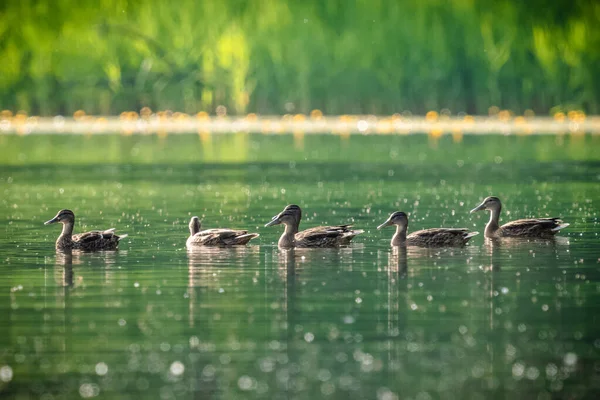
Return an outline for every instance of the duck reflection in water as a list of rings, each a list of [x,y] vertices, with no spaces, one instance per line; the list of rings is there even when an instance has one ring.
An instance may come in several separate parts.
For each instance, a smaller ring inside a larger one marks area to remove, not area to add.
[[[569,238],[557,236],[549,238],[522,238],[518,237],[486,238],[484,242],[484,252],[489,257],[486,269],[492,271],[499,271],[504,263],[515,265],[516,260],[520,258],[529,259],[533,258],[539,260],[542,264],[546,264],[543,260],[548,258],[555,259],[559,257],[563,251],[567,251],[570,244]]]
[[[363,250],[363,244],[356,244],[352,247],[322,248],[285,248],[279,247],[277,253],[277,262],[279,266],[280,273],[285,271],[288,273],[297,273],[304,268],[319,268],[338,269],[348,271],[353,271],[353,253]]]
[[[223,284],[220,279],[222,271],[228,269],[233,271],[242,270],[250,266],[255,266],[260,264],[259,246],[235,246],[223,247],[201,246],[187,247],[188,267],[188,287],[187,291],[188,299],[188,318],[190,327],[194,325],[197,318],[196,311],[196,307],[200,300],[202,293],[211,291],[212,292],[220,290]]]
[[[95,273],[99,271],[104,271],[104,284],[112,284],[113,269],[111,267],[117,263],[117,256],[121,257],[127,255],[127,250],[115,251],[109,251],[89,252],[77,250],[66,250],[64,251],[56,252],[55,258],[54,277],[55,283],[60,286],[69,287],[77,287],[83,283],[84,277],[81,273],[75,278],[73,266],[80,266],[89,265]]]
[[[73,251],[66,251],[64,252],[57,252],[56,254],[54,272],[54,278],[55,282],[58,286],[69,287],[73,287]],[[77,260],[76,264],[81,264],[80,260]]]
[[[407,275],[408,267],[407,246],[393,246],[389,255],[388,262],[388,270],[396,273],[399,279],[405,279]]]
[[[226,247],[199,246],[195,247],[187,247],[188,264],[196,268],[223,267],[227,266],[234,267],[239,267],[259,261],[257,257],[259,252],[259,246],[232,246]]]

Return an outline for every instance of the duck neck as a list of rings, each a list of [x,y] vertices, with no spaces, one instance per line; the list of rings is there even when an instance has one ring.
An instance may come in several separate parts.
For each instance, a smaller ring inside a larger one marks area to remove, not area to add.
[[[74,224],[74,222],[66,222],[65,224],[64,222],[62,229],[61,236],[67,236],[71,237],[73,232]]]
[[[289,248],[295,246],[295,235],[299,229],[299,221],[292,223],[285,223],[285,230],[278,242],[278,247]]]
[[[485,235],[488,236],[494,236],[495,232],[499,229],[499,217],[501,209],[502,208],[494,208],[490,210],[490,218],[488,223],[486,226]]]
[[[62,231],[57,241],[57,245],[60,241],[63,245],[67,244],[71,244],[72,242],[72,236],[74,224],[74,222],[66,222],[64,223],[63,224]]]
[[[392,246],[396,246],[404,244],[406,240],[407,232],[407,225],[396,225],[396,231],[392,239],[391,244]]]

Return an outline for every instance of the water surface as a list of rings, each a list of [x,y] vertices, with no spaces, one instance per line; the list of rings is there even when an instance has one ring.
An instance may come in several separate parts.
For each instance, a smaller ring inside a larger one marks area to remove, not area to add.
[[[0,136],[0,189],[3,193],[0,215],[5,224],[0,243],[0,394],[10,399],[113,398],[375,398],[380,399],[595,398],[600,392],[600,264],[598,209],[600,198],[600,144],[597,136],[488,137],[364,136],[271,136],[238,134],[219,136],[108,136],[98,137]],[[389,249],[393,229],[375,230],[393,210],[409,212],[411,230],[432,227],[465,227],[482,232],[488,215],[467,212],[491,193],[504,200],[503,221],[530,216],[560,216],[571,225],[554,241],[485,241],[481,234],[461,249]],[[348,222],[365,231],[349,248],[280,251],[275,245],[283,228],[262,226],[288,203],[297,203],[304,209],[303,227]],[[53,247],[60,227],[42,225],[63,207],[76,212],[76,230],[114,227],[128,235],[117,252],[56,254]],[[187,222],[193,214],[201,217],[204,227],[234,227],[259,232],[261,236],[245,247],[186,252]]]

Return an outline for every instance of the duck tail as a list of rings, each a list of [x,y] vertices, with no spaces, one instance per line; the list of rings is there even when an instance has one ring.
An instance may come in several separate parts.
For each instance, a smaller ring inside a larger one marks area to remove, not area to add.
[[[122,234],[124,235],[119,235],[118,238],[119,241],[129,236],[127,235],[129,234]]]
[[[358,235],[364,233],[364,230],[352,230],[348,232],[345,232],[343,235],[344,238],[349,237],[349,238],[353,238],[353,237]]]
[[[567,227],[571,224],[567,223],[562,223],[556,226],[556,227],[551,229],[551,231],[556,232],[557,232],[562,229]]]
[[[244,234],[239,236],[235,238],[235,243],[240,244],[246,244],[251,240],[255,238],[261,236],[257,233],[247,233],[249,234]]]
[[[258,233],[247,233],[249,234],[244,234],[237,237],[239,238],[249,238],[249,240],[260,236]]]
[[[464,236],[464,240],[465,238],[466,240],[471,238],[477,235],[479,235],[479,232],[473,231],[475,232],[469,232]]]

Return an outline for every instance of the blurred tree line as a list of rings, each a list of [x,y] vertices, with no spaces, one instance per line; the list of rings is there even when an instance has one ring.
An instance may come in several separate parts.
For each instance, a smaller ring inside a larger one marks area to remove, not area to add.
[[[204,110],[212,113],[218,105],[226,106],[230,114],[253,112],[264,114],[306,112],[316,108],[328,114],[355,113],[388,114],[407,110],[416,113],[446,108],[450,111],[485,114],[491,105],[521,113],[527,108],[546,115],[552,108],[577,109],[598,114],[600,95],[600,2],[575,0],[542,1],[408,0],[181,0],[173,2],[161,0],[6,0],[0,3],[0,107],[41,115],[70,114],[79,109],[95,114],[114,114],[147,106],[155,110],[168,109],[192,113]]]

